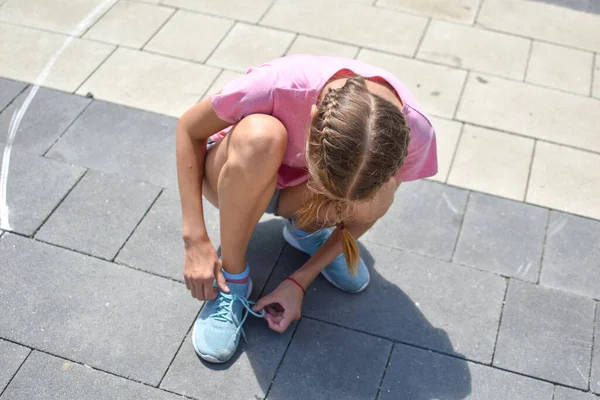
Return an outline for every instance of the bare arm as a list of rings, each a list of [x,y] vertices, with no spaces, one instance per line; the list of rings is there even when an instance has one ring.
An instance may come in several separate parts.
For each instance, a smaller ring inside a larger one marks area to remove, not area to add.
[[[301,315],[301,307],[303,296],[303,291],[290,281],[284,280],[274,291],[259,300],[253,309],[257,311],[266,308],[265,318],[272,330],[282,333],[287,329],[293,320],[299,319]],[[342,235],[340,231],[335,231],[330,237],[304,265],[292,275],[293,279],[300,284],[303,288],[307,288],[321,271],[342,252]],[[354,238],[358,238],[363,234],[381,217],[386,213],[393,201],[395,191],[399,185],[395,180],[391,180],[380,192],[371,204],[364,204],[365,207],[357,212],[357,221],[345,225]],[[283,311],[274,309],[274,304],[278,304]]]
[[[218,285],[227,292],[226,282],[222,276],[218,258],[216,251],[210,242],[205,226],[202,203],[202,187],[207,140],[212,134],[217,133],[231,124],[221,120],[214,112],[210,98],[206,98],[192,107],[181,117],[177,126],[176,137],[176,152],[178,180],[182,210],[182,232],[185,245],[185,257],[184,274],[186,285],[193,297],[202,300],[215,298],[217,293],[213,286],[213,279],[217,278]]]
[[[380,191],[374,200],[366,204],[358,210],[358,216],[357,221],[345,225],[354,238],[358,239],[373,226],[378,219],[383,217],[393,202],[395,192],[400,185],[396,180],[390,180]],[[323,269],[337,257],[342,251],[342,236],[340,231],[336,230],[330,237],[304,265],[293,274],[293,277],[306,288],[307,288]]]
[[[336,257],[342,253],[342,236],[340,230],[335,230],[330,237],[304,265],[293,274],[293,278],[301,284],[306,289],[326,266],[333,261]],[[376,221],[364,223],[355,223],[345,228],[349,230],[353,237],[357,238],[361,236],[373,226]]]
[[[182,206],[183,226],[183,236],[186,243],[202,240],[208,240],[204,222],[202,204],[202,178],[204,174],[204,165],[207,141],[210,136],[231,125],[220,119],[213,110],[210,97],[196,104],[183,114],[177,126],[176,141],[177,174]]]

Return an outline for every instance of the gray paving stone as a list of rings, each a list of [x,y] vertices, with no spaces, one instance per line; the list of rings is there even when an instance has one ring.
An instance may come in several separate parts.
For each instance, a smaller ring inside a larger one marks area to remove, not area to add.
[[[181,230],[181,207],[179,193],[172,190],[164,190],[118,255],[116,261],[136,268],[183,281],[183,263],[184,249]],[[218,210],[204,200],[204,217],[207,230],[212,243],[216,247],[220,246],[219,225],[219,217]]]
[[[195,353],[190,336],[185,341],[161,384],[161,388],[202,400],[207,399],[263,399],[275,374],[293,333],[295,326],[293,325],[282,335],[270,330],[264,320],[249,316],[244,328],[248,339],[247,344],[241,339],[237,352],[229,362],[220,365],[216,365],[203,362]]]
[[[575,390],[557,386],[555,390],[554,400],[597,400],[600,398],[591,393],[587,393]]]
[[[100,101],[94,101],[51,149],[48,153],[49,158],[67,161],[94,169],[152,183],[161,187],[177,188],[175,153],[175,132],[177,119]]]
[[[402,184],[396,195],[396,200],[388,212],[363,238],[366,241],[408,250],[450,261],[463,216],[468,192],[464,190],[450,187],[434,182],[422,180]]]
[[[183,263],[184,249],[181,237],[181,211],[179,193],[171,190],[164,190],[156,202],[140,224],[119,254],[115,261],[140,269],[183,281]],[[254,288],[254,296],[258,295],[265,284],[284,246],[284,241],[282,236],[283,220],[264,217],[257,227],[251,239],[247,255],[248,261],[252,268],[252,276]],[[204,200],[205,223],[212,243],[218,250],[220,245],[219,211],[208,202]]]
[[[0,240],[0,267],[3,277],[0,281],[0,314],[4,317],[0,329],[0,336],[45,351],[110,372],[154,385],[158,384],[197,314],[199,303],[191,298],[183,284],[14,235],[6,234]]]
[[[590,386],[591,390],[595,393],[600,394],[600,307],[597,302],[596,307],[595,332],[594,347],[593,359],[591,375],[590,380]]]
[[[587,390],[591,356],[594,313],[594,302],[590,299],[513,280],[509,285],[495,354],[494,365],[506,369],[558,383]]]
[[[375,399],[387,362],[393,344],[382,339],[309,319],[302,319],[299,325],[269,393],[268,400],[287,399]]]
[[[2,400],[19,400],[23,399],[52,400],[80,399],[143,400],[151,399],[156,400],[170,400],[181,399],[181,397],[173,394],[97,370],[43,353],[34,351],[23,366],[2,397]]]
[[[533,0],[536,1],[541,2],[558,6],[563,6],[575,10],[585,12],[594,12],[594,5],[597,4],[597,0]]]
[[[146,183],[132,181],[110,174],[89,171],[69,194],[38,232],[36,238],[43,241],[55,244],[109,260],[111,261],[159,194],[160,189]]]
[[[33,234],[82,175],[85,171],[83,168],[69,165],[40,157],[31,153],[16,150],[12,151],[8,172],[7,201],[9,212],[9,220],[11,231],[27,235]],[[0,153],[0,160],[3,160],[3,153]]]
[[[362,250],[362,255],[371,271],[370,285],[364,292],[354,295],[344,293],[336,289],[321,277],[317,278],[310,287],[303,305],[303,314],[310,317],[407,343],[484,362],[491,362],[506,284],[504,279],[496,275],[385,247],[372,244]],[[282,280],[305,262],[307,257],[294,249],[286,247],[267,285],[266,293],[271,292]]]
[[[540,280],[540,284],[571,292],[600,299],[600,221],[591,220],[558,212],[552,211],[550,217]]]
[[[459,400],[463,399],[480,400],[552,400],[554,385],[508,372],[450,357],[432,352],[403,345],[396,344],[381,389],[379,400],[405,399],[416,400]]]
[[[0,112],[13,100],[17,97],[20,92],[26,87],[26,84],[21,82],[11,80],[3,78],[0,78]],[[4,131],[3,128],[0,132]]]
[[[27,357],[30,351],[28,348],[0,339],[0,394],[4,390],[23,362]]]
[[[50,147],[65,131],[91,101],[90,99],[45,88],[40,88],[33,98],[28,109],[24,115],[16,135],[14,143],[14,148],[22,148],[40,155],[44,154]],[[10,123],[13,115],[24,102],[31,89],[28,89],[17,98],[5,111],[0,114],[0,132],[8,132]],[[6,133],[0,136],[0,142],[6,142]]]
[[[537,282],[548,214],[548,210],[522,203],[477,193],[472,193],[466,211],[462,229],[458,241],[454,261],[463,264],[509,276],[515,277],[529,281]]]

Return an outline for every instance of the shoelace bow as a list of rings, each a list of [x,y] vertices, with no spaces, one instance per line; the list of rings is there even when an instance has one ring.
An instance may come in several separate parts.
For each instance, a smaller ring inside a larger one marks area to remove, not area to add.
[[[236,294],[229,294],[221,292],[216,300],[217,302],[216,306],[217,312],[210,317],[222,322],[229,322],[234,324],[237,328],[236,332],[241,331],[243,338],[247,342],[246,334],[242,327],[246,320],[249,313],[259,318],[264,318],[265,313],[264,309],[259,313],[254,312],[250,306],[257,304],[256,303]],[[238,321],[236,316],[233,311],[233,306],[236,301],[240,302],[246,310],[243,314],[241,321]]]

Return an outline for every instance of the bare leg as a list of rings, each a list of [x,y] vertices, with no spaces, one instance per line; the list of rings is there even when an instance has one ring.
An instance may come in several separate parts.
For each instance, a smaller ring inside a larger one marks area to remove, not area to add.
[[[222,142],[208,152],[205,166],[204,193],[207,199],[220,209],[220,219],[222,262],[225,270],[233,274],[243,272],[246,267],[246,252],[251,235],[268,205],[276,187],[278,170],[281,164],[287,144],[287,133],[283,124],[274,117],[257,114],[246,117],[233,128]]]

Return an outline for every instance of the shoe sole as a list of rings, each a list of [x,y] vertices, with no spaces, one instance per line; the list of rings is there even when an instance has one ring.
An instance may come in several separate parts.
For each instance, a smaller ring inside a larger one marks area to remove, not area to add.
[[[195,351],[199,357],[208,362],[218,364],[225,363],[230,360],[233,355],[235,352],[228,358],[224,360],[220,360],[213,357],[209,355],[206,355],[202,353],[197,349],[193,339],[192,340],[192,344],[194,348]],[[250,281],[247,296],[247,298],[249,298],[251,294],[253,288],[253,284],[251,279]],[[195,336],[195,330],[196,326],[194,322],[193,332],[192,333],[192,338],[196,337]]]
[[[297,239],[291,234],[286,226],[283,230],[283,236],[287,243],[296,249],[306,254],[311,255],[305,251],[301,246]],[[331,285],[344,292],[353,294],[358,293],[364,290],[369,285],[370,281],[370,276],[365,284],[364,284],[358,289],[354,291],[349,291],[342,288],[333,281],[325,274],[322,271],[321,274]]]

